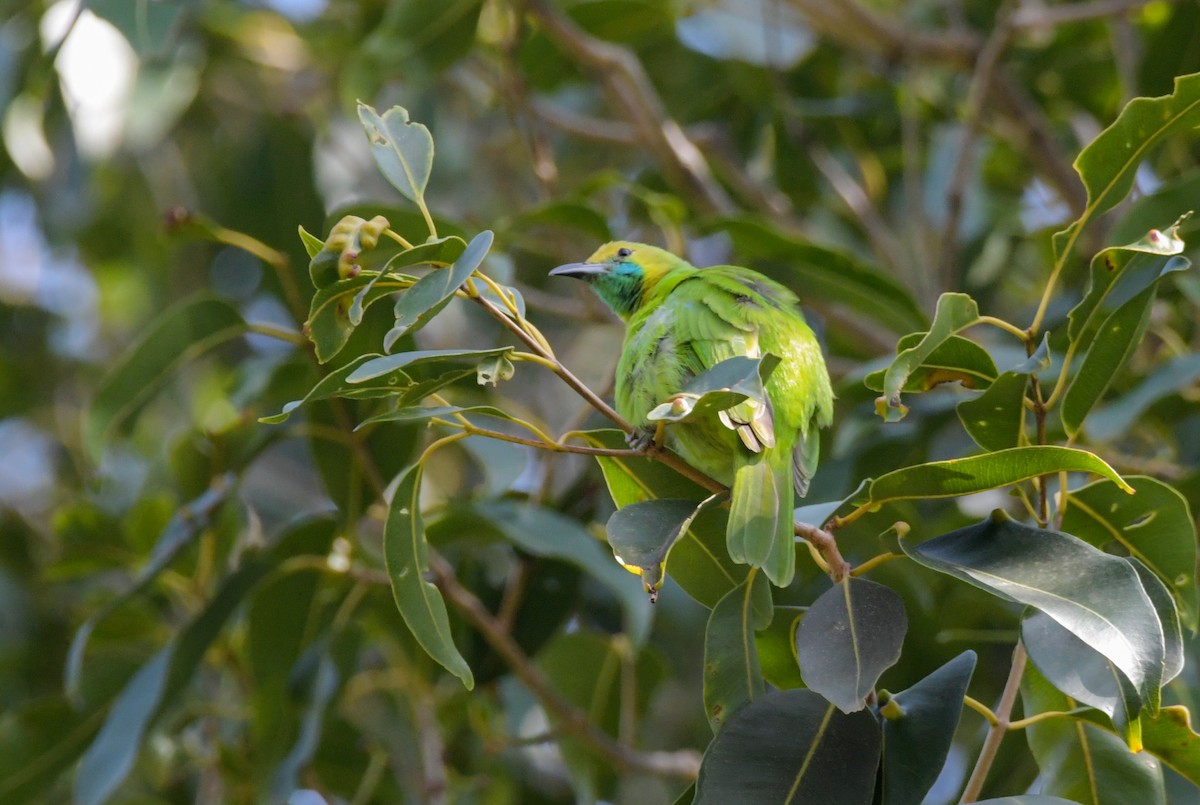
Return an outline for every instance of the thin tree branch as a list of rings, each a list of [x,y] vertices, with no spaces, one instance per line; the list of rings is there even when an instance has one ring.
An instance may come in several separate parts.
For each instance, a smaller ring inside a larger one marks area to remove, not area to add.
[[[991,725],[974,768],[963,793],[960,803],[972,803],[978,800],[987,776],[995,760],[1001,743],[1010,727],[1010,717],[1015,704],[1026,663],[1027,655],[1022,643],[1018,641],[1014,650],[1011,668],[999,704],[994,712],[995,720]]]

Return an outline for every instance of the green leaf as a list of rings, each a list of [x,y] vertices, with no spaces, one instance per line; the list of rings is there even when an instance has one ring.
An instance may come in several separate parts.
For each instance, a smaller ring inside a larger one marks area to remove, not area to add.
[[[975,442],[983,449],[994,452],[1018,446],[1025,414],[1024,397],[1029,375],[1009,370],[1000,375],[984,393],[973,399],[964,401],[958,404],[956,411],[964,427]]]
[[[78,805],[99,805],[107,800],[132,770],[147,731],[158,716],[186,686],[212,643],[228,619],[249,591],[270,568],[271,564],[262,557],[249,561],[223,581],[211,604],[138,670],[117,695],[102,728],[81,758],[74,784],[74,802]]]
[[[1132,740],[1130,730],[1142,709],[1142,698],[1127,676],[1107,658],[1041,611],[1029,608],[1021,622],[1021,637],[1031,660],[1045,678],[1060,691],[1075,700],[1106,713],[1116,729],[1126,741]]]
[[[907,392],[925,392],[940,384],[958,381],[967,389],[987,389],[997,377],[997,370],[994,360],[986,350],[970,339],[956,335],[952,335],[936,347],[906,379],[902,391]],[[865,387],[878,392],[884,391],[884,381],[887,370],[883,369],[871,373],[864,378]],[[901,338],[897,345],[897,354],[919,345],[926,333],[911,333]]]
[[[1131,803],[1166,803],[1161,768],[1157,760],[1144,753],[1135,754],[1117,737],[1093,725],[1068,718],[1052,718],[1031,725],[1024,730],[1031,750],[1039,766],[1042,792],[1088,805],[1127,805]],[[1043,712],[1072,710],[1075,705],[1074,701],[1056,689],[1033,666],[1027,666],[1020,686],[1026,716]]]
[[[1164,632],[1164,660],[1162,682],[1164,686],[1182,672],[1185,662],[1183,637],[1178,608],[1165,584],[1148,568],[1141,562],[1131,557],[1124,557],[1137,573],[1141,582],[1157,613]],[[1157,699],[1152,703],[1156,712],[1160,702]]]
[[[457,414],[476,413],[512,421],[513,417],[500,409],[493,406],[483,405],[473,406],[432,406],[428,407],[416,406],[409,406],[386,412],[369,418],[360,423],[354,430],[359,430],[367,426],[388,422],[402,424],[421,422],[434,418],[447,418]]]
[[[942,770],[961,716],[964,697],[976,663],[974,651],[965,651],[908,689],[890,696],[880,709],[883,720],[883,754],[880,805],[920,805]]]
[[[1131,391],[1094,412],[1088,422],[1088,437],[1095,442],[1105,442],[1113,440],[1130,432],[1146,411],[1155,403],[1166,396],[1178,393],[1193,386],[1200,378],[1200,355],[1187,355],[1174,358],[1158,367]]]
[[[730,718],[706,750],[697,781],[696,805],[727,805],[731,803],[837,803],[841,805],[867,805],[872,802],[882,742],[880,726],[869,709],[845,715],[812,690],[790,690],[768,693],[745,706]]]
[[[310,233],[302,225],[298,227],[298,233],[307,254],[310,259],[314,258],[324,247],[324,241]]]
[[[1094,336],[1081,366],[1068,386],[1062,402],[1061,413],[1064,429],[1072,439],[1078,435],[1089,412],[1108,389],[1117,372],[1121,369],[1140,342],[1148,324],[1156,289],[1152,285],[1112,313]]]
[[[826,300],[847,305],[898,334],[923,328],[927,321],[924,313],[915,303],[906,287],[887,273],[849,253],[823,247],[764,223],[760,217],[744,216],[715,220],[706,230],[727,232],[733,240],[735,252],[748,264],[796,291],[802,300]]]
[[[908,555],[925,566],[960,579],[1000,597],[1039,609],[1114,663],[1133,683],[1144,702],[1153,702],[1162,679],[1165,650],[1163,630],[1157,614],[1135,570],[1123,559],[1103,553],[1069,534],[1025,526],[996,511],[987,521],[933,538],[915,547],[900,543]]]
[[[469,361],[475,365],[481,360],[511,352],[513,348],[509,346],[482,350],[446,349],[404,352],[383,356],[368,356],[368,360],[357,363],[356,368],[346,376],[345,382],[352,385],[360,385],[384,377],[390,377],[399,369],[414,365],[429,363],[443,363]]]
[[[1110,466],[1097,456],[1087,451],[1064,447],[1039,445],[1013,448],[966,458],[927,463],[900,469],[871,480],[866,486],[866,498],[854,500],[857,505],[870,505],[872,510],[887,501],[959,496],[1001,487],[1034,477],[1061,472],[1088,472],[1104,476],[1132,495],[1133,490]]]
[[[606,525],[606,534],[616,561],[629,570],[640,575],[652,602],[656,600],[666,572],[666,563],[671,549],[702,509],[704,505],[690,500],[664,499],[653,498],[636,502],[620,508],[611,515]]]
[[[188,300],[172,307],[147,327],[139,340],[122,355],[101,382],[97,393],[85,412],[82,424],[83,447],[92,462],[99,462],[106,443],[116,430],[130,421],[147,401],[160,390],[180,367],[220,344],[244,334],[248,327],[239,313],[227,303],[211,298],[202,297]]]
[[[1190,714],[1186,707],[1176,705],[1162,708],[1157,718],[1142,717],[1142,742],[1145,751],[1153,755],[1195,785],[1200,787],[1200,736],[1193,729],[1190,723]]]
[[[1116,546],[1139,560],[1163,580],[1178,604],[1183,622],[1194,630],[1200,622],[1197,594],[1197,540],[1195,524],[1186,499],[1174,488],[1148,476],[1131,476],[1125,479],[1137,493],[1127,496],[1109,481],[1099,481],[1069,492],[1062,521],[1063,530],[1099,548]]]
[[[526,504],[505,501],[479,505],[475,508],[511,542],[532,555],[565,561],[582,569],[610,591],[621,606],[625,617],[624,629],[635,646],[641,646],[649,632],[651,616],[649,604],[635,579],[611,560],[599,541],[581,527],[578,522],[550,510]]]
[[[423,466],[417,463],[401,477],[389,507],[383,540],[385,563],[397,607],[413,635],[429,655],[461,680],[467,689],[473,688],[474,682],[471,670],[455,646],[451,634],[447,611],[439,589],[423,577],[428,571],[428,553],[420,507],[420,483]]]
[[[737,356],[724,360],[693,378],[682,390],[647,414],[647,420],[654,421],[678,422],[711,415],[750,400],[760,405],[768,404],[764,384],[781,360],[776,356],[768,354],[760,358]]]
[[[764,687],[754,636],[771,622],[773,611],[770,585],[762,573],[752,573],[745,582],[726,594],[711,611],[705,634],[703,700],[710,726],[715,733],[741,708],[763,695]]]
[[[1087,190],[1088,201],[1085,210],[1077,221],[1054,237],[1054,248],[1058,264],[1064,263],[1084,227],[1092,220],[1112,208],[1125,197],[1133,185],[1138,167],[1144,160],[1148,149],[1170,134],[1200,126],[1200,73],[1176,77],[1172,95],[1153,98],[1135,98],[1126,105],[1117,119],[1083,150],[1073,163]]]
[[[886,371],[884,377],[881,416],[890,422],[903,418],[907,410],[901,403],[901,392],[907,384],[910,376],[930,358],[938,348],[959,332],[979,320],[978,305],[969,295],[958,293],[944,293],[939,298],[934,319],[928,331],[918,343],[901,351]]]
[[[1091,260],[1089,287],[1083,298],[1069,313],[1068,334],[1072,342],[1080,342],[1109,314],[1169,273],[1187,268],[1190,263],[1186,258],[1177,257],[1186,248],[1178,233],[1181,224],[1190,216],[1184,215],[1164,231],[1152,230],[1138,241],[1126,245],[1105,248]]]
[[[410,386],[412,382],[408,375],[400,371],[378,376],[369,384],[351,384],[346,379],[359,367],[379,355],[363,355],[322,377],[302,399],[288,402],[282,408],[279,414],[263,417],[258,420],[264,424],[279,424],[287,421],[292,413],[304,404],[333,397],[364,398],[391,396]]]
[[[319,288],[312,298],[308,320],[305,325],[306,331],[315,348],[315,353],[320,363],[326,363],[339,353],[346,344],[357,325],[351,321],[350,311],[360,293],[370,285],[370,289],[359,302],[359,306],[364,310],[376,301],[392,293],[409,287],[417,281],[415,277],[404,275],[390,275],[379,277],[366,274],[360,274]]]
[[[506,354],[483,360],[477,367],[477,381],[479,385],[496,386],[501,382],[510,380],[514,375],[515,369],[513,364]]]
[[[440,268],[451,264],[461,256],[466,248],[466,242],[456,236],[449,236],[428,241],[392,255],[371,281],[356,294],[348,311],[348,317],[352,325],[356,326],[361,323],[363,313],[367,305],[380,296],[371,293],[379,281],[394,274],[400,268],[417,265],[430,265]],[[395,274],[400,277],[406,276]]]
[[[894,591],[883,585],[856,577],[848,577],[816,599],[801,622],[796,635],[797,656],[805,684],[847,713],[863,709],[881,674],[899,659],[907,624],[903,601]]]
[[[449,268],[434,270],[420,279],[398,298],[394,308],[395,324],[385,337],[384,348],[387,352],[399,338],[422,327],[444,308],[457,290],[477,269],[491,247],[495,235],[489,230],[484,230],[473,237],[462,253]]]
[[[726,594],[746,578],[748,567],[732,562],[726,548],[727,511],[713,506],[697,516],[681,539],[676,540],[671,550],[671,577],[694,599],[710,609]],[[599,457],[598,462],[615,505],[619,508],[644,500],[659,498],[701,501],[710,496],[708,491],[661,463],[648,458],[636,457]],[[594,446],[615,449],[627,448],[624,434],[617,429],[586,431],[582,435]]]
[[[792,606],[776,606],[770,624],[754,635],[762,675],[765,681],[779,689],[789,689],[803,687],[796,650],[796,632],[807,608]]]
[[[190,545],[198,534],[211,525],[214,514],[228,498],[234,487],[232,475],[220,479],[201,495],[178,510],[161,533],[146,564],[140,570],[129,588],[97,609],[78,629],[69,647],[64,669],[64,691],[73,699],[78,698],[83,668],[83,662],[88,642],[97,625],[120,606],[146,590],[158,575],[175,560],[183,549]]]
[[[317,665],[305,692],[298,734],[292,748],[271,775],[269,786],[269,800],[276,802],[286,802],[292,793],[299,788],[303,772],[311,764],[321,742],[322,730],[329,704],[339,689],[340,675],[329,649],[329,637],[323,637],[317,641],[305,659]],[[295,697],[297,692],[294,688],[288,692]]]
[[[434,153],[434,141],[427,127],[410,120],[408,110],[395,105],[381,116],[370,106],[359,101],[358,116],[367,134],[376,163],[389,182],[405,196],[424,208],[424,192],[431,172]]]

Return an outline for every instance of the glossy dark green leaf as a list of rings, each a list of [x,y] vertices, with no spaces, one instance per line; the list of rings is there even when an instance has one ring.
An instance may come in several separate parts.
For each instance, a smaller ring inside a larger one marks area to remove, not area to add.
[[[765,382],[779,362],[779,358],[769,354],[760,358],[737,356],[723,361],[695,377],[680,391],[646,415],[650,421],[677,422],[714,414],[749,400],[761,405],[766,403]]]
[[[1083,150],[1076,159],[1074,165],[1087,190],[1087,206],[1078,220],[1054,237],[1055,253],[1060,263],[1065,261],[1079,237],[1081,230],[1092,220],[1115,206],[1129,191],[1133,185],[1138,167],[1143,163],[1147,150],[1168,135],[1200,125],[1200,73],[1177,77],[1172,95],[1152,98],[1135,98],[1126,105],[1117,119]]]
[[[1134,568],[1159,617],[1164,635],[1164,659],[1162,683],[1164,686],[1180,674],[1184,668],[1185,660],[1182,626],[1178,608],[1169,590],[1159,577],[1140,561],[1131,557],[1125,557],[1126,561]],[[1160,702],[1156,699],[1151,702],[1153,708],[1156,712]]]
[[[1010,371],[1001,374],[984,393],[975,398],[959,403],[956,410],[961,422],[976,444],[988,451],[998,451],[1018,446],[1025,413],[1024,402],[1025,390],[1029,376],[1018,372]]]
[[[763,695],[764,687],[754,635],[770,623],[773,613],[770,585],[762,573],[752,573],[746,581],[725,595],[712,610],[706,628],[705,636],[703,701],[710,726],[715,733],[741,708]]]
[[[1042,793],[1089,805],[1125,805],[1136,802],[1151,805],[1166,803],[1161,767],[1158,761],[1147,753],[1132,753],[1120,738],[1093,725],[1068,718],[1052,718],[1033,724],[1024,730],[1030,748],[1039,766]],[[1072,710],[1075,702],[1056,689],[1032,666],[1027,666],[1020,685],[1025,716],[1043,712]]]
[[[913,548],[901,541],[907,554],[925,566],[960,579],[1003,598],[1040,609],[1115,664],[1135,686],[1143,701],[1152,701],[1161,682],[1165,652],[1163,631],[1157,614],[1135,570],[1121,558],[1106,554],[1069,534],[1025,526],[996,511],[986,521],[931,539]]]
[[[406,197],[423,206],[424,193],[431,173],[434,153],[434,141],[427,127],[410,119],[407,109],[395,106],[379,115],[374,108],[360,102],[358,106],[358,116],[367,134],[376,163],[389,182]]]
[[[906,379],[902,392],[925,392],[942,383],[960,382],[966,389],[987,389],[996,378],[998,373],[994,360],[986,350],[970,339],[955,334],[938,345]],[[863,381],[870,390],[883,392],[887,369],[871,372]],[[925,337],[926,333],[911,333],[901,338],[897,344],[897,354],[917,346]]]
[[[726,547],[726,529],[727,511],[713,506],[697,516],[682,538],[677,540],[671,549],[671,576],[693,598],[710,609],[726,594],[745,579],[749,569],[730,560]],[[664,465],[649,458],[633,457],[599,457],[598,461],[614,503],[620,508],[644,500],[657,498],[702,501],[710,495],[708,491]],[[620,430],[587,431],[584,435],[593,446],[615,449],[626,448],[625,437]]]
[[[882,673],[899,659],[907,626],[903,600],[891,589],[878,583],[855,577],[848,577],[816,599],[801,622],[796,635],[797,656],[805,684],[847,713],[862,709]]]
[[[248,327],[239,313],[227,303],[215,299],[202,297],[185,301],[169,309],[147,327],[140,339],[123,354],[105,376],[83,417],[83,444],[89,458],[99,463],[106,443],[116,430],[130,421],[144,404],[163,387],[180,367],[220,344],[243,335]]]
[[[1086,472],[1101,475],[1133,493],[1116,472],[1099,457],[1087,451],[1057,446],[1028,446],[1008,449],[965,458],[926,463],[894,471],[871,480],[866,485],[865,494],[857,493],[854,499],[856,504],[870,504],[872,508],[889,501],[959,496],[1010,485],[1033,477],[1060,472]]]
[[[727,722],[706,750],[698,778],[695,805],[726,805],[730,803],[804,803],[835,802],[841,805],[866,805],[872,802],[883,734],[873,714],[867,709],[845,715],[815,692],[806,689],[770,692],[742,708]]]
[[[1083,427],[1086,417],[1108,389],[1117,372],[1123,367],[1141,340],[1148,324],[1156,289],[1152,285],[1113,312],[1103,323],[1095,334],[1079,369],[1069,384],[1062,401],[1061,414],[1064,429],[1069,436],[1075,437]]]
[[[1194,385],[1200,378],[1200,355],[1193,354],[1174,358],[1161,365],[1130,391],[1093,412],[1088,421],[1087,431],[1089,438],[1096,442],[1111,441],[1129,432],[1151,406],[1162,398],[1178,393]]]
[[[665,576],[666,563],[671,549],[699,513],[701,504],[696,501],[652,498],[627,505],[613,512],[606,525],[606,533],[616,561],[641,576],[644,585],[654,601]]]
[[[620,604],[625,616],[624,629],[633,643],[640,646],[648,636],[651,620],[651,613],[648,601],[635,578],[612,561],[600,542],[573,520],[550,510],[531,505],[506,501],[479,505],[475,508],[515,545],[536,556],[554,558],[575,565],[606,587]]]
[[[414,351],[382,356],[368,356],[368,360],[357,363],[356,368],[345,377],[346,383],[353,385],[361,384],[391,375],[399,369],[413,365],[425,363],[447,363],[468,361],[475,365],[481,360],[511,352],[513,347],[501,347],[492,349],[478,350],[448,349]]]
[[[309,316],[305,326],[319,362],[326,363],[339,353],[345,346],[356,326],[350,319],[350,310],[360,293],[370,285],[370,291],[358,303],[364,309],[385,296],[409,287],[417,281],[415,277],[405,275],[391,274],[381,277],[365,274],[360,275],[337,281],[316,291],[310,304]]]
[[[434,270],[416,282],[397,299],[394,310],[395,324],[384,339],[384,348],[387,352],[399,338],[422,327],[445,307],[458,289],[477,269],[491,247],[495,235],[489,230],[484,230],[472,238],[464,250],[449,268]]]
[[[1116,547],[1141,561],[1164,582],[1177,602],[1183,622],[1190,628],[1195,628],[1200,618],[1197,600],[1197,543],[1195,524],[1186,499],[1171,486],[1148,476],[1129,476],[1126,480],[1137,494],[1127,495],[1110,482],[1102,480],[1071,491],[1068,496],[1062,522],[1063,530],[1099,548]]]
[[[965,651],[908,689],[892,695],[881,707],[883,730],[883,754],[880,805],[920,805],[938,777],[946,760],[963,708],[963,700],[976,663],[974,651]]]
[[[256,557],[225,579],[212,601],[197,618],[190,623],[138,670],[117,696],[100,731],[82,756],[74,782],[74,802],[78,805],[99,805],[107,800],[132,770],[147,731],[155,719],[187,685],[209,647],[243,598],[272,566],[264,559]]]
[[[845,304],[898,334],[924,328],[928,320],[905,286],[887,273],[851,254],[824,247],[764,223],[761,217],[744,216],[715,221],[708,229],[727,232],[733,240],[736,252],[741,260],[796,291],[802,300],[825,300]]]
[[[941,346],[954,335],[978,321],[979,317],[978,305],[969,295],[958,293],[945,293],[939,298],[934,319],[928,331],[916,344],[901,351],[885,372],[881,401],[877,406],[878,412],[888,421],[897,421],[903,417],[908,409],[901,403],[901,392],[907,384],[910,376]]]
[[[1115,728],[1128,741],[1130,737],[1129,728],[1142,710],[1141,696],[1125,674],[1100,653],[1041,611],[1032,609],[1026,611],[1021,624],[1021,637],[1031,660],[1045,678],[1060,691],[1078,702],[1096,708],[1109,716]]]
[[[392,498],[384,531],[384,557],[396,605],[413,635],[429,655],[461,680],[469,690],[474,684],[472,672],[453,642],[445,603],[438,588],[423,577],[428,571],[428,552],[420,506],[420,483],[423,466],[417,463],[402,476]]]
[[[179,509],[159,536],[147,562],[139,571],[131,586],[118,596],[108,601],[90,616],[78,629],[69,647],[64,670],[64,689],[69,697],[78,697],[86,649],[90,638],[98,623],[127,601],[145,591],[163,570],[167,568],[201,531],[209,527],[217,510],[228,498],[233,489],[233,477],[226,477],[221,479],[199,497]]]
[[[806,608],[793,606],[775,606],[770,625],[755,634],[755,641],[762,675],[765,681],[779,689],[803,688],[803,679],[800,673],[795,640],[800,621],[806,612]]]

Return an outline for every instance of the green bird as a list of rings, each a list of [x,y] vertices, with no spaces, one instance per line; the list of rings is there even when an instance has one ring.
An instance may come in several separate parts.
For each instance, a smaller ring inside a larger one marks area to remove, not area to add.
[[[693,378],[729,358],[776,356],[780,362],[766,381],[766,406],[750,399],[726,410],[677,422],[666,428],[666,444],[694,467],[732,488],[727,534],[728,551],[733,560],[762,568],[773,583],[784,587],[793,579],[795,562],[793,510],[795,495],[805,496],[819,460],[819,429],[831,422],[833,393],[819,343],[799,310],[797,297],[782,285],[753,270],[735,266],[696,267],[665,250],[636,242],[616,241],[601,246],[586,262],[560,266],[549,273],[584,280],[627,326],[616,375],[615,400],[617,411],[639,429],[630,444],[648,444],[647,435],[653,433],[647,414],[682,391]]]

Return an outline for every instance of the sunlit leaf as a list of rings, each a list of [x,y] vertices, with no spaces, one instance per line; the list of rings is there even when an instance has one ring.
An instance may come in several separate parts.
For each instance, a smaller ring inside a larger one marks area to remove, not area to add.
[[[116,430],[130,421],[144,404],[166,384],[180,367],[222,343],[241,336],[247,331],[247,326],[239,313],[225,302],[203,297],[185,301],[169,309],[147,327],[139,340],[116,362],[103,379],[95,396],[83,417],[83,443],[90,460],[99,462],[106,443]]]
[[[907,620],[902,599],[888,587],[862,578],[848,577],[816,599],[801,622],[796,635],[797,654],[804,683],[847,713],[862,709],[881,674],[898,660],[907,628]]]
[[[882,742],[880,726],[869,709],[846,714],[809,689],[770,692],[745,706],[731,717],[707,748],[697,781],[696,805],[725,805],[729,803],[836,802],[840,805],[867,805],[872,802]]]
[[[762,573],[753,573],[744,583],[725,595],[712,610],[706,627],[703,696],[706,715],[714,732],[718,732],[722,725],[742,707],[763,695],[764,687],[754,635],[769,624],[773,614],[771,587]]]
[[[672,548],[700,511],[702,505],[696,501],[652,498],[635,502],[620,508],[611,515],[606,525],[607,539],[617,562],[628,569],[639,574],[652,600],[656,599],[664,578],[667,560]]]
[[[969,295],[958,293],[945,293],[939,298],[934,319],[927,333],[916,344],[901,351],[886,371],[883,379],[882,414],[887,421],[898,421],[906,414],[900,396],[910,377],[945,342],[960,331],[977,322],[979,318],[978,304]]]
[[[1029,375],[1010,371],[1001,374],[984,393],[973,399],[959,403],[956,410],[964,427],[978,445],[986,450],[997,451],[1018,446],[1025,413],[1024,403],[1025,391]]]
[[[986,350],[970,339],[955,334],[938,345],[906,379],[902,392],[924,392],[942,383],[959,382],[966,388],[975,389],[987,389],[998,376],[994,360]],[[870,373],[863,381],[867,388],[879,392],[884,391],[886,368]],[[911,333],[901,338],[897,344],[897,354],[919,345],[926,333]]]
[[[356,364],[356,368],[345,377],[346,383],[353,385],[365,384],[383,377],[390,377],[399,369],[418,364],[436,364],[468,361],[475,364],[484,359],[512,352],[511,346],[482,350],[452,349],[429,350],[406,352],[383,356],[368,356],[368,360]]]
[[[461,680],[469,690],[474,684],[472,672],[453,642],[446,607],[439,590],[423,577],[428,571],[428,552],[420,506],[420,483],[423,466],[417,463],[402,476],[392,498],[384,531],[384,557],[396,605],[413,635],[429,655]]]
[[[919,805],[941,773],[963,710],[963,700],[976,663],[974,651],[965,651],[908,689],[892,695],[882,702],[880,711],[883,725],[883,754],[880,805]]]
[[[456,291],[477,269],[491,247],[494,237],[490,230],[484,230],[474,237],[450,267],[430,272],[415,283],[398,298],[394,308],[395,324],[384,339],[384,350],[389,350],[399,338],[422,327],[445,307]]]
[[[906,553],[921,564],[974,585],[1004,599],[1036,607],[1114,663],[1130,679],[1144,702],[1153,702],[1162,678],[1165,655],[1164,633],[1157,614],[1134,568],[1121,558],[1106,554],[1069,534],[1025,526],[997,511],[984,522],[936,537],[914,547],[901,543]]]
[[[431,172],[434,153],[434,141],[427,127],[409,119],[408,110],[395,105],[381,116],[371,106],[358,102],[358,116],[367,133],[373,155],[380,170],[392,185],[410,200],[423,205],[424,193]]]

